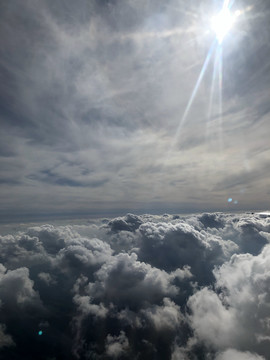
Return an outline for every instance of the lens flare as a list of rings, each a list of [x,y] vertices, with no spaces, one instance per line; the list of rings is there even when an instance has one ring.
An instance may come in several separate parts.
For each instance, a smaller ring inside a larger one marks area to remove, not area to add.
[[[229,9],[225,7],[217,15],[212,18],[212,23],[211,21],[212,28],[216,35],[217,41],[221,44],[224,38],[230,30],[234,24],[235,16],[230,13]]]

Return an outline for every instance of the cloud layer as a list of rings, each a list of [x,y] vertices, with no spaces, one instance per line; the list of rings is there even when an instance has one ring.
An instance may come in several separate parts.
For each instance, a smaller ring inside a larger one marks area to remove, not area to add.
[[[105,219],[86,225],[73,225],[59,226],[45,225],[32,227],[16,233],[0,237],[0,358],[25,359],[31,358],[50,359],[194,359],[226,360],[231,359],[256,360],[269,359],[270,323],[269,299],[270,247],[269,243],[270,217],[265,215],[243,214],[204,213],[185,217],[166,215],[161,216],[128,214],[123,217],[110,220]]]
[[[189,114],[179,133],[176,133],[214,37],[210,30],[211,15],[218,10],[211,0],[203,0],[199,6],[183,0],[154,1],[128,0],[78,0],[75,7],[73,0],[46,0],[38,2],[13,0],[0,4],[0,76],[0,126],[0,185],[1,217],[6,219],[50,215],[90,213],[115,216],[128,211],[186,212],[222,209],[266,209],[269,190],[269,66],[268,61],[269,7],[267,0],[250,1],[238,1],[236,5],[244,14],[223,44],[223,60],[222,118],[220,114],[218,78],[213,82],[212,113],[210,109],[212,81],[215,53],[212,58]],[[230,205],[226,202],[230,196],[234,200]],[[252,11],[244,12],[252,4]]]

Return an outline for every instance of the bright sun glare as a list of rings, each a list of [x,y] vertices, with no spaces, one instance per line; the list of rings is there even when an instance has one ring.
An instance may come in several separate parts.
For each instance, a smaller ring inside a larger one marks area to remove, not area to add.
[[[217,15],[212,18],[212,23],[211,21],[212,28],[216,35],[217,41],[221,44],[224,38],[228,32],[229,32],[233,25],[235,18],[235,16],[231,14],[228,8],[223,8]]]

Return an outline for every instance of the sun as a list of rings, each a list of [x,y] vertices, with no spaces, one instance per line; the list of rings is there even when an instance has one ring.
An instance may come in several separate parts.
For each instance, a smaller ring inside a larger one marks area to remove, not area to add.
[[[219,44],[221,44],[224,38],[228,33],[231,29],[234,23],[235,19],[235,15],[231,14],[231,13],[228,8],[224,7],[218,14],[212,18],[211,25],[212,28],[216,35],[217,41],[218,39]]]

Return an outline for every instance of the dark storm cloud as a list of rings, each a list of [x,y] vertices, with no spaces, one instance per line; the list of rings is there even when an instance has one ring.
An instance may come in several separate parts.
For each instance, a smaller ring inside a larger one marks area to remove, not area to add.
[[[161,216],[128,214],[124,217],[83,225],[54,226],[50,225],[36,226],[14,234],[0,237],[0,358],[27,359],[31,357],[69,359],[166,359],[177,360],[206,358],[220,360],[235,359],[260,360],[269,358],[269,302],[270,224],[268,215],[206,213],[183,217],[165,214]],[[255,245],[246,247],[253,241]]]

